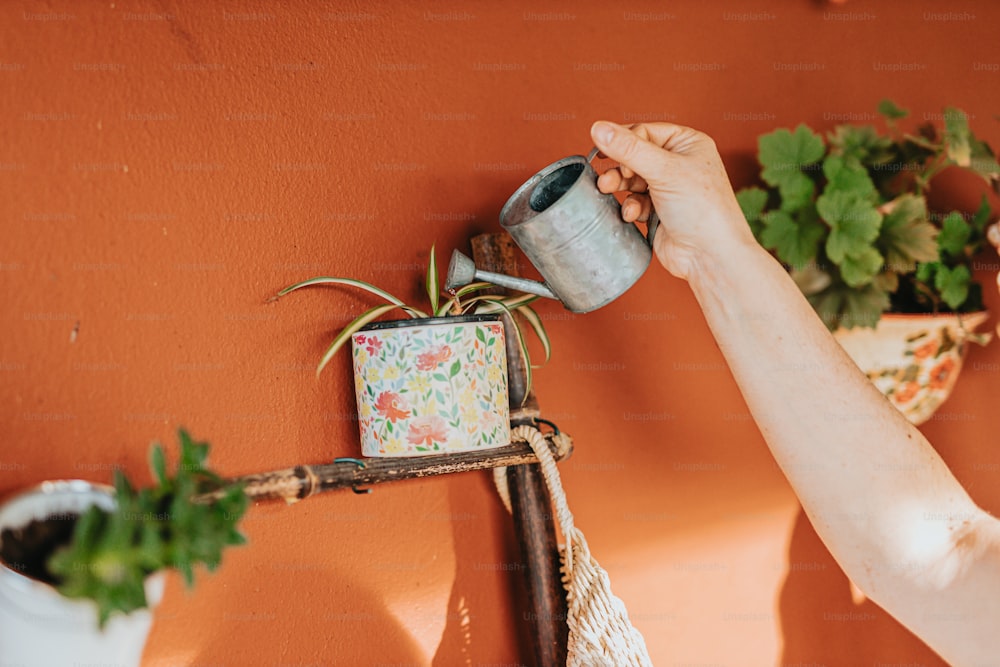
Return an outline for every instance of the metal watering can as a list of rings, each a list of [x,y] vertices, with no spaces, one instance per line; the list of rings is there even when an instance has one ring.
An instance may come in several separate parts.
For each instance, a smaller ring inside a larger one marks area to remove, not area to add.
[[[591,163],[598,151],[595,147],[586,157],[578,155],[564,158],[544,168],[519,187],[502,208],[500,222],[544,279],[545,283],[476,269],[472,259],[458,251],[453,252],[446,279],[446,289],[454,289],[478,280],[561,301],[568,310],[578,313],[586,313],[608,304],[629,289],[643,274],[651,261],[653,240],[659,222],[654,211],[650,216],[647,235],[643,236],[637,225],[623,222],[619,204],[613,195],[601,193],[596,186],[597,174]]]

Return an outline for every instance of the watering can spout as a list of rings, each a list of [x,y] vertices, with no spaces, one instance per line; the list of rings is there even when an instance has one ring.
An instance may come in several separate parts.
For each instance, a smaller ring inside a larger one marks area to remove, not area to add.
[[[536,281],[477,269],[473,260],[458,250],[454,250],[450,261],[445,283],[445,288],[450,291],[477,281],[485,282],[552,299],[559,300],[557,296],[544,284]]]

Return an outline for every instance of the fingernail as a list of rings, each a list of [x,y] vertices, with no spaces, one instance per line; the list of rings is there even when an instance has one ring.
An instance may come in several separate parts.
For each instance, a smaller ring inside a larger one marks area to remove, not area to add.
[[[598,145],[607,145],[612,142],[614,135],[614,127],[609,123],[599,121],[594,124],[591,131],[592,137]]]

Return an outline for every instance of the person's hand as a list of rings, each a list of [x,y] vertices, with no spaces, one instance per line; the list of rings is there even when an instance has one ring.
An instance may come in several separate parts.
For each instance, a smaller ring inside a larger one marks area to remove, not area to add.
[[[602,154],[618,162],[622,166],[607,171],[598,178],[598,188],[605,193],[627,191],[631,193],[623,203],[622,214],[626,221],[647,220],[652,204],[662,221],[654,239],[655,251],[662,264],[674,275],[687,280],[701,266],[711,266],[714,261],[724,261],[725,250],[735,244],[756,243],[738,205],[726,172],[713,140],[706,135],[690,128],[667,123],[642,123],[628,128],[599,120],[591,129],[592,138]]]

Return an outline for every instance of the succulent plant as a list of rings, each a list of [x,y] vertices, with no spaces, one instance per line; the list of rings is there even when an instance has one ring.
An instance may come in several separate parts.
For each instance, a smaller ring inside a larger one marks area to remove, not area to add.
[[[168,476],[163,448],[156,443],[150,449],[150,466],[155,479],[155,485],[137,490],[120,470],[115,472],[114,487],[115,508],[109,512],[94,505],[78,517],[70,543],[55,551],[48,560],[47,568],[61,594],[70,598],[90,599],[96,602],[101,627],[116,612],[127,613],[147,606],[144,583],[149,574],[169,568],[179,571],[189,588],[194,585],[195,568],[202,564],[209,572],[219,567],[225,546],[244,544],[245,538],[236,528],[248,504],[240,485],[226,483],[206,466],[209,444],[196,442],[182,428],[179,432],[180,456],[174,474]],[[200,500],[199,496],[213,490],[213,501]]]

